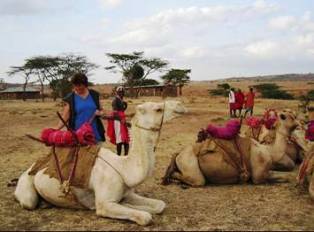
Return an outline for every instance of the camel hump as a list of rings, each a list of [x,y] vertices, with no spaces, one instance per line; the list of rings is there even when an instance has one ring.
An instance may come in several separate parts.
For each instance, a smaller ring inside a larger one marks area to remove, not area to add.
[[[239,134],[241,126],[241,124],[240,120],[229,120],[225,125],[221,127],[210,124],[208,125],[206,130],[209,135],[215,138],[228,140],[233,139]]]

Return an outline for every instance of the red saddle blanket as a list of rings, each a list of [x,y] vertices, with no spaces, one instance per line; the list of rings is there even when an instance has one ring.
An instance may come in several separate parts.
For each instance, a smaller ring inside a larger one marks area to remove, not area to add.
[[[229,140],[235,138],[235,136],[239,133],[241,126],[240,121],[238,120],[230,120],[224,125],[226,126],[221,127],[210,124],[207,127],[206,132],[213,137],[216,138]]]
[[[51,128],[44,128],[41,134],[41,139],[46,145],[51,146],[53,145],[58,146],[73,146],[77,143],[76,142],[75,136],[77,139],[79,144],[84,145],[91,145],[96,144],[96,140],[92,127],[90,123],[84,123],[76,132],[58,130]]]

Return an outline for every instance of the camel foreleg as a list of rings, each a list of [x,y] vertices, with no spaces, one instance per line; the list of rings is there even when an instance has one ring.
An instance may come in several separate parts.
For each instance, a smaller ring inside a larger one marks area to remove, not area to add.
[[[122,204],[125,206],[136,209],[141,210],[148,212],[152,214],[159,214],[163,212],[166,206],[165,202],[164,202],[160,200],[148,198],[141,196],[137,194],[133,191],[131,191],[124,199]]]
[[[277,172],[273,171],[270,171],[268,177],[267,176],[267,181],[273,183],[285,183],[290,182],[288,177],[286,173]]]
[[[96,203],[96,214],[99,216],[120,219],[130,220],[135,222],[140,225],[144,226],[149,224],[152,220],[152,216],[150,213],[143,211],[135,209],[133,209],[115,202],[103,202],[99,203],[100,202]]]
[[[275,163],[273,163],[273,165],[272,170],[279,171],[291,171],[295,168],[295,164],[293,160],[286,154],[287,155],[284,155],[282,159]]]

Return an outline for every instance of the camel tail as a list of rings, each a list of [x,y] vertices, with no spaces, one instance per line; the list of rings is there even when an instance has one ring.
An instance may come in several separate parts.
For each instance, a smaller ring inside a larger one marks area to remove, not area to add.
[[[179,154],[180,153],[175,153],[172,157],[169,165],[166,171],[161,183],[163,185],[169,185],[171,183],[171,179],[172,175],[175,171],[179,171],[178,170],[176,163],[176,158]]]

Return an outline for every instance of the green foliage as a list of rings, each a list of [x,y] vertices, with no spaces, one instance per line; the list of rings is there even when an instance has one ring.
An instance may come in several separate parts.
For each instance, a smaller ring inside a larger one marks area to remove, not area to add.
[[[144,73],[144,69],[138,64],[136,64],[128,70],[124,71],[123,76],[124,74],[125,80],[125,84],[128,86],[140,85],[140,84],[143,79]]]
[[[273,83],[262,83],[264,84],[255,85],[254,88],[261,93],[262,97],[262,98],[277,99],[284,99],[289,100],[294,99],[294,96],[287,92],[283,90],[280,90],[280,88],[277,84]]]
[[[24,86],[26,86],[31,76],[33,76],[40,82],[42,91],[42,93],[44,89],[44,85],[47,81],[52,90],[54,98],[58,97],[62,97],[68,92],[69,88],[70,79],[74,73],[80,72],[86,74],[98,66],[89,62],[85,56],[79,56],[71,54],[65,54],[60,56],[37,56],[26,59],[23,66],[14,66],[10,68],[9,75],[14,75],[20,73],[24,74],[25,81]],[[44,94],[42,94],[44,100]]]
[[[147,76],[154,72],[158,71],[162,71],[168,64],[168,62],[159,58],[144,58],[144,52],[134,52],[129,54],[106,53],[106,55],[110,60],[110,66],[105,67],[105,69],[110,71],[114,73],[121,72],[123,75],[123,80],[126,86],[130,86],[131,87],[137,85],[142,85],[143,81],[147,78]]]
[[[308,99],[311,101],[313,101],[314,99],[314,90],[310,90],[307,94]]]
[[[144,79],[141,83],[141,85],[145,86],[146,85],[158,85],[159,83],[159,82],[153,79]]]
[[[217,84],[217,88],[215,89],[209,90],[209,94],[212,96],[223,96],[227,97],[229,93],[229,89],[232,88],[228,83],[224,83],[222,84]]]
[[[49,85],[52,90],[52,96],[55,100],[58,97],[63,97],[65,96],[72,91],[72,85],[70,81],[66,79],[60,79],[56,80],[52,80],[49,84]]]
[[[171,83],[179,87],[179,94],[182,95],[182,90],[183,86],[187,84],[190,80],[190,76],[187,74],[191,73],[191,69],[171,69],[165,75],[161,76],[161,79],[166,83]]]
[[[221,89],[228,90],[232,87],[227,83],[222,83],[224,84],[219,84],[217,85],[218,89]]]
[[[279,90],[280,87],[277,84],[273,83],[264,83],[262,84],[261,84],[253,86],[254,88],[260,92],[265,91],[274,91]]]
[[[187,75],[192,72],[191,71],[190,69],[170,69],[165,75],[161,76],[161,78],[165,83],[170,82],[176,85],[181,86],[185,85],[186,84],[190,81],[190,76]]]
[[[220,88],[215,89],[209,90],[209,94],[212,96],[228,96],[228,91],[224,90],[226,89]]]

